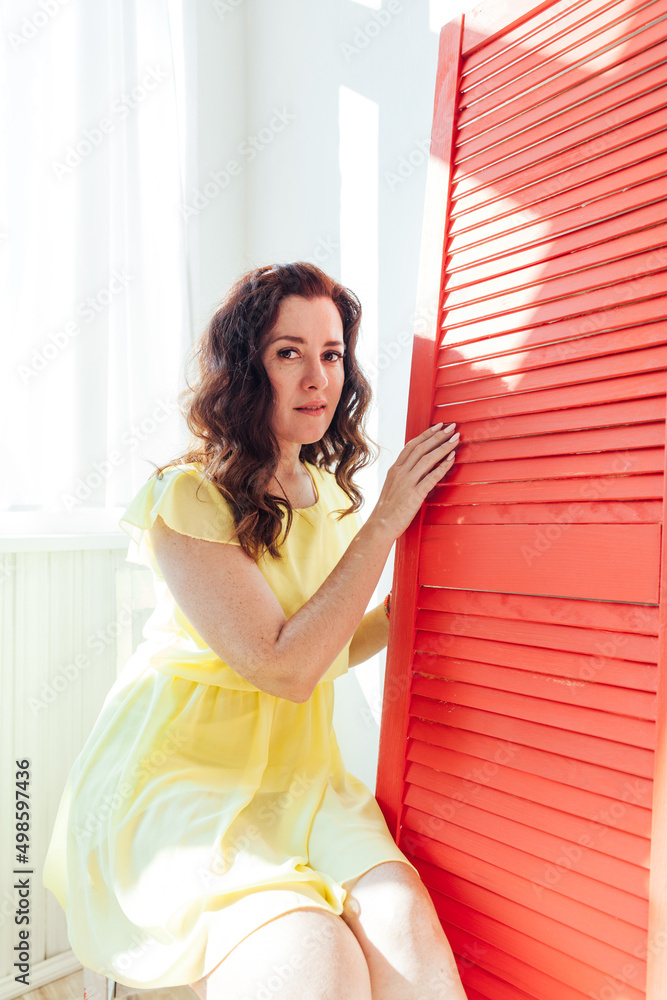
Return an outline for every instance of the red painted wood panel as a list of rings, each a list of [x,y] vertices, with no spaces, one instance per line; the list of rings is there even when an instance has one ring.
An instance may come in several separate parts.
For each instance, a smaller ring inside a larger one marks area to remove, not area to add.
[[[472,826],[463,827],[408,805],[403,816],[406,834],[420,834],[447,847],[469,852],[474,857],[479,857],[510,873],[519,869],[538,887],[549,887],[552,881],[562,896],[596,907],[599,911],[628,922],[637,927],[646,928],[648,921],[648,902],[637,895],[610,883],[600,882],[577,870],[574,851],[570,864],[566,864],[567,853],[562,845],[559,852],[556,843],[552,844],[549,851],[542,847],[535,832],[521,831],[516,824],[510,826],[510,832],[504,836],[500,831],[498,817],[484,823],[482,817],[476,817],[478,823],[484,827],[485,833],[477,832]],[[551,873],[551,866],[559,868],[557,880]],[[466,814],[472,816],[471,808]],[[495,840],[495,834],[502,838]]]
[[[420,862],[425,862],[460,880],[490,888],[506,899],[545,916],[610,945],[624,954],[633,954],[645,941],[645,931],[622,917],[617,919],[601,910],[564,895],[549,886],[529,880],[518,866],[515,872],[495,866],[485,855],[476,856],[413,831],[406,831],[403,838],[404,849],[415,859],[417,868]]]
[[[551,599],[532,595],[527,596],[473,592],[461,590],[440,590],[435,588],[421,587],[417,598],[418,608],[449,611],[463,615],[474,614],[507,620],[567,625],[588,628],[608,629],[614,632],[635,633],[651,636],[658,636],[659,619],[657,607],[629,605],[596,601],[594,605],[587,601]]]
[[[563,73],[563,90],[540,104],[544,111],[542,115],[535,109],[530,107],[530,92],[522,91],[519,100],[523,106],[509,108],[505,105],[499,108],[497,92],[489,97],[472,102],[476,95],[473,89],[468,90],[472,103],[462,108],[458,121],[462,143],[471,136],[504,124],[512,112],[521,114],[524,127],[572,109],[589,98],[595,99],[601,90],[617,86],[635,73],[642,75],[665,60],[665,52],[663,26],[659,23],[650,24],[655,15],[655,5],[653,9],[645,8],[643,15],[647,30],[633,36],[611,37],[616,46],[608,47],[602,60],[597,60],[589,53],[583,65],[587,77],[576,85],[568,88],[569,76]],[[503,82],[512,84],[512,74],[522,64],[514,62],[505,74],[494,76],[496,90]],[[598,73],[589,75],[594,68]],[[635,30],[640,25],[632,24]]]
[[[421,872],[452,944],[468,994],[474,1000],[577,1000],[584,997],[664,1000],[667,988],[667,930],[667,680],[665,673],[667,610],[662,582],[667,550],[662,534],[665,487],[665,416],[667,387],[666,106],[667,4],[664,0],[561,0],[537,4],[518,0],[510,6],[486,1],[441,32],[420,277],[419,309],[439,317],[438,328],[415,339],[406,439],[436,420],[455,421],[461,436],[455,467],[434,490],[397,548],[384,698],[376,795],[400,846]]]
[[[437,751],[444,749],[477,759],[478,763],[465,777],[489,785],[495,781],[503,766],[512,765],[522,776],[522,785],[531,801],[558,801],[560,784],[567,787],[567,800],[570,811],[590,815],[591,794],[616,801],[620,806],[608,810],[614,825],[643,837],[650,838],[652,783],[624,771],[623,767],[611,769],[557,753],[547,753],[539,748],[471,730],[458,730],[413,716],[408,733],[410,740],[423,741]],[[604,810],[593,814],[598,819],[611,823]],[[530,737],[534,730],[522,734]]]
[[[558,937],[560,943],[566,947],[569,954],[603,971],[616,971],[619,960],[625,961],[628,952],[619,953],[617,949],[590,935],[589,928],[571,928],[534,909],[530,909],[490,891],[486,887],[466,881],[450,872],[445,872],[426,861],[418,860],[417,867],[425,883],[442,897],[440,905],[445,907],[449,898],[459,899],[468,906],[473,906],[481,913],[506,923],[540,940],[553,940]]]
[[[571,679],[578,681],[587,680],[640,690],[653,691],[657,689],[656,669],[651,665],[627,659],[620,655],[626,652],[620,643],[624,636],[619,636],[618,644],[600,643],[599,655],[574,653],[563,649],[551,649],[543,646],[525,645],[515,642],[497,642],[464,634],[467,625],[464,619],[457,628],[458,634],[417,631],[415,636],[413,666],[415,672],[422,660],[420,652],[456,657],[474,662],[488,663],[558,676],[564,685]]]
[[[451,814],[469,799],[480,806],[549,831],[559,830],[569,839],[577,839],[577,824],[587,823],[587,835],[596,849],[645,867],[649,867],[650,851],[650,823],[646,827],[643,837],[621,827],[632,822],[625,804],[599,794],[581,790],[577,797],[570,786],[521,771],[522,755],[517,746],[506,756],[516,767],[497,764],[485,768],[477,757],[410,739],[407,752],[406,782],[449,796],[446,815]],[[532,803],[530,810],[526,810],[526,799]],[[641,822],[645,823],[649,816],[640,816]]]
[[[536,549],[536,526],[510,525],[430,525],[424,527],[421,547],[420,580],[423,585],[538,594],[554,596],[651,603],[657,603],[660,529],[657,525],[633,525],[571,524],[553,545],[543,551]],[[612,570],[620,549],[623,553],[621,574]]]
[[[622,128],[589,136],[586,140],[545,160],[539,160],[527,166],[521,175],[503,171],[502,165],[490,167],[476,174],[461,173],[453,183],[452,212],[456,215],[509,196],[520,191],[523,203],[530,205],[568,186],[574,187],[586,180],[599,176],[610,170],[616,169],[619,164],[624,166],[631,162],[633,149],[646,155],[646,142],[651,143],[651,156],[655,151],[655,139],[661,144],[664,138],[661,134],[667,127],[667,109],[660,107],[638,119],[625,122]],[[628,225],[626,231],[639,228],[635,223]],[[592,126],[593,133],[598,127],[595,121]]]
[[[463,108],[459,119],[460,131],[458,147],[465,155],[486,147],[477,138],[480,132],[489,133],[488,147],[498,131],[503,139],[511,133],[507,122],[520,115],[523,130],[539,126],[538,139],[544,134],[552,134],[554,123],[560,130],[582,121],[583,113],[590,117],[628,101],[662,83],[664,79],[653,71],[662,63],[662,51],[654,52],[651,46],[664,40],[664,25],[655,24],[657,3],[649,3],[632,22],[632,29],[636,31],[645,26],[648,30],[633,40],[629,33],[628,21],[608,29],[608,11],[579,29],[579,38],[588,35],[584,49],[571,44],[576,39],[570,34],[562,54],[569,65],[584,53],[584,59],[577,68],[586,79],[577,87],[567,86],[573,79],[558,63],[554,55],[545,60],[542,53],[533,51],[504,70],[487,77],[485,82],[467,91],[467,107]],[[549,79],[549,100],[535,85]],[[544,115],[540,116],[534,109],[537,104],[544,105]],[[595,24],[607,29],[596,34]],[[564,100],[564,95],[572,93],[571,101]],[[604,49],[604,59],[595,59]],[[529,141],[535,141],[531,132]],[[594,45],[589,44],[595,35]]]
[[[520,523],[549,524],[559,524],[562,531],[567,525],[577,521],[613,523],[650,523],[662,521],[663,506],[661,501],[637,501],[622,503],[582,503],[575,506],[560,503],[510,504],[478,504],[474,506],[428,505],[425,511],[424,524]],[[546,544],[551,540],[544,534],[542,544]]]
[[[652,665],[658,661],[658,638],[651,635],[621,633],[602,629],[527,621],[518,621],[509,617],[477,615],[470,609],[463,617],[462,613],[419,608],[416,623],[417,628],[448,636],[462,635],[466,638],[480,638],[500,642],[512,642],[548,649],[582,652],[595,656],[604,651],[607,656],[615,656],[627,660],[640,660]],[[442,596],[442,589],[429,588]]]

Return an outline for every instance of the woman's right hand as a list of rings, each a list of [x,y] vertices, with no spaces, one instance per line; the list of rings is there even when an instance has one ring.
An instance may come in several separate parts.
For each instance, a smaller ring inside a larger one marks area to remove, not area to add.
[[[456,447],[459,442],[459,434],[454,432],[456,424],[450,424],[436,430],[431,427],[407,443],[389,470],[377,503],[368,519],[381,522],[384,528],[390,530],[396,539],[404,532],[419,510],[426,497],[453,465]]]

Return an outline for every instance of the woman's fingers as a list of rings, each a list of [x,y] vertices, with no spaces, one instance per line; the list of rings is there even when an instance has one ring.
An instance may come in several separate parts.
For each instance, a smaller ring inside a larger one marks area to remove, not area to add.
[[[405,471],[413,469],[420,460],[442,445],[443,441],[449,439],[456,425],[452,423],[434,431],[431,427],[427,431],[408,442],[395,464],[400,464]]]
[[[456,424],[449,424],[445,427],[430,428],[407,443],[397,460],[389,470],[373,513],[377,512],[384,524],[391,524],[395,530],[396,537],[402,533],[415,515],[427,495],[452,467],[455,456],[455,450],[459,442],[459,433],[452,433]]]
[[[458,445],[460,436],[458,432],[442,442],[434,449],[421,457],[418,460],[410,471],[417,477],[417,482],[421,482],[434,471],[440,469],[442,465],[454,457],[454,451]]]

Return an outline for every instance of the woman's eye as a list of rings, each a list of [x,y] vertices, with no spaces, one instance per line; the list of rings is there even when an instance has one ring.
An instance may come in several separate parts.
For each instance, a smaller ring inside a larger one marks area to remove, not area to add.
[[[288,360],[292,360],[292,355],[297,354],[298,353],[295,348],[284,348],[277,351],[277,356]],[[341,352],[333,351],[326,351],[324,357],[326,361],[335,362],[343,359],[343,355]]]

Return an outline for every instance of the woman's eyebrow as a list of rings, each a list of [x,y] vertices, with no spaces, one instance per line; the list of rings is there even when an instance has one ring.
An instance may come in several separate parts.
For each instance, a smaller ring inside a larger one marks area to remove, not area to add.
[[[279,335],[274,342],[280,340],[286,340],[299,343],[306,343],[305,339],[297,336],[287,335]],[[334,341],[329,341],[324,344],[325,347],[344,347],[343,341],[338,340]]]

